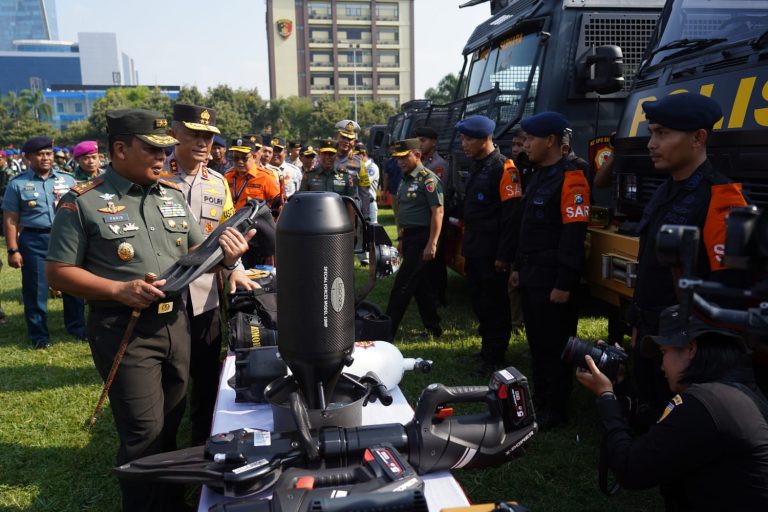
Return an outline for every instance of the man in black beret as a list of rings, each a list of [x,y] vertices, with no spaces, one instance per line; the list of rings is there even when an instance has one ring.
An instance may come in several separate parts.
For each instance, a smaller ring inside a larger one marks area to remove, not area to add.
[[[462,242],[462,254],[465,258],[464,269],[470,289],[473,310],[478,320],[481,339],[481,351],[477,358],[480,365],[476,373],[486,375],[503,366],[506,351],[511,334],[510,308],[507,287],[515,240],[513,218],[514,206],[522,194],[518,172],[513,162],[502,155],[493,141],[495,122],[484,116],[477,115],[468,117],[457,123],[456,128],[460,135],[463,152],[473,163],[466,185],[463,211],[464,235]]]
[[[543,430],[561,425],[567,420],[573,368],[562,362],[560,357],[569,337],[576,334],[578,316],[575,295],[579,284],[585,256],[584,244],[589,217],[590,191],[587,179],[562,153],[563,140],[570,123],[562,114],[555,112],[542,112],[522,120],[521,126],[526,134],[524,149],[535,170],[527,186],[520,208],[517,250],[510,285],[519,289],[527,340],[530,348],[538,427]]]
[[[721,109],[717,102],[708,97],[693,93],[682,93],[667,96],[658,101],[643,103],[650,136],[648,144],[649,155],[656,170],[668,175],[668,179],[658,188],[645,208],[642,218],[636,227],[640,240],[636,286],[629,314],[629,321],[633,328],[632,345],[639,349],[637,341],[648,335],[658,335],[660,311],[678,302],[672,273],[669,267],[661,264],[656,257],[656,235],[663,224],[682,224],[696,226],[702,230],[697,275],[705,278],[723,269],[722,259],[725,241],[725,219],[731,209],[747,205],[739,184],[733,183],[715,169],[707,157],[707,145],[714,125],[722,116]],[[634,370],[639,399],[648,406],[647,425],[656,421],[670,397],[670,392],[661,372],[658,358],[649,358],[636,349]]]
[[[35,349],[46,349],[51,345],[47,323],[47,304],[49,288],[43,269],[43,265],[48,249],[52,224],[59,201],[76,183],[71,175],[54,168],[53,142],[49,137],[35,136],[26,141],[22,149],[24,156],[30,164],[28,170],[15,176],[7,185],[2,204],[4,212],[3,218],[7,247],[9,267],[22,269],[22,295],[28,337]],[[67,332],[79,339],[85,339],[84,301],[63,293],[64,319]]]

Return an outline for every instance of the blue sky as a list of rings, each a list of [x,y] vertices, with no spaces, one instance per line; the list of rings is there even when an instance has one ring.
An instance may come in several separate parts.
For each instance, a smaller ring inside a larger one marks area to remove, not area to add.
[[[266,0],[131,0],[118,2],[113,0],[56,0],[59,34],[62,40],[77,41],[77,32],[116,32],[120,50],[134,58],[141,84],[196,85],[203,90],[221,83],[236,87],[250,88],[256,86],[263,97],[269,96],[269,83],[265,28]],[[421,97],[427,88],[435,85],[447,73],[460,71],[462,64],[461,50],[477,24],[489,16],[489,4],[459,10],[460,0],[415,0],[416,96]]]

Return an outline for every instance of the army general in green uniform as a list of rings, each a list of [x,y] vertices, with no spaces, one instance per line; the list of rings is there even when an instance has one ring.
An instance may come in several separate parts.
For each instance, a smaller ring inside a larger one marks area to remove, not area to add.
[[[421,162],[420,143],[418,139],[407,139],[392,144],[392,156],[396,158],[403,175],[397,194],[398,208],[397,217],[402,263],[395,280],[387,307],[387,315],[391,317],[392,339],[396,335],[398,327],[412,297],[415,297],[421,319],[426,329],[426,334],[439,337],[442,333],[437,312],[437,298],[433,281],[435,260],[438,242],[442,226],[444,200],[441,181],[433,172],[425,168]]]
[[[183,412],[190,361],[190,332],[184,297],[166,297],[162,290],[164,280],[149,284],[143,279],[146,273],[160,274],[205,239],[180,190],[172,183],[160,179],[165,157],[163,149],[176,144],[177,140],[167,135],[167,122],[159,113],[143,110],[124,110],[107,113],[111,165],[103,175],[74,187],[61,201],[53,226],[46,268],[51,285],[68,293],[86,298],[89,304],[87,335],[96,369],[106,379],[133,309],[142,312],[109,393],[111,406],[120,440],[117,462],[121,464],[149,455],[175,449],[176,435]],[[180,494],[165,486],[121,482],[124,510],[175,510],[184,508]],[[225,254],[223,265],[232,266],[247,248],[247,239],[232,229],[222,234],[220,242]]]

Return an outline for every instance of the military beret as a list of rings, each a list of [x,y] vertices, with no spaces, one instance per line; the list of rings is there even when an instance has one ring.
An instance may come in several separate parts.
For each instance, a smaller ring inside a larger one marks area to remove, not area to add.
[[[680,93],[667,96],[657,101],[643,103],[642,107],[649,123],[659,124],[670,129],[682,131],[694,131],[700,129],[712,129],[713,125],[722,117],[722,111],[720,106],[714,99],[695,93]]]
[[[317,153],[313,146],[309,145],[301,147],[301,153],[299,153],[303,156],[315,156],[318,154]]]
[[[191,130],[211,132],[215,134],[220,134],[219,129],[215,126],[216,122],[216,110],[212,108],[186,104],[176,103],[173,108],[173,120],[182,122],[185,127]]]
[[[286,145],[284,139],[281,137],[273,137],[270,143],[273,148],[275,148],[284,149]]]
[[[213,141],[213,145],[218,146],[220,146],[226,148],[227,146],[225,139],[219,135],[214,135]]]
[[[133,135],[151,146],[164,148],[178,144],[178,140],[167,134],[168,120],[159,112],[141,109],[126,109],[124,110],[110,111],[106,113],[107,123],[107,131],[109,135]]]
[[[52,149],[53,145],[52,139],[46,136],[36,136],[27,140],[22,147],[22,153],[33,153],[39,151],[43,149]]]
[[[228,151],[234,151],[244,153],[249,153],[257,151],[261,146],[256,144],[253,137],[244,136],[244,137],[237,138],[232,140]]]
[[[357,132],[361,131],[358,123],[352,120],[343,120],[337,123],[335,127],[341,135],[347,138],[354,139],[357,137]]]
[[[536,114],[525,119],[521,123],[522,129],[528,134],[538,137],[545,137],[549,135],[562,135],[566,129],[570,127],[570,123],[565,116],[557,112],[546,111]]]
[[[76,145],[73,150],[73,154],[74,158],[78,158],[81,156],[98,152],[98,143],[95,141],[82,141]]]
[[[495,122],[486,116],[478,115],[473,115],[458,122],[455,127],[460,133],[473,138],[485,138],[493,135],[496,126]]]
[[[328,139],[321,142],[318,148],[318,152],[323,153],[327,152],[330,153],[337,153],[336,143],[332,139]]]
[[[410,152],[416,150],[420,150],[421,146],[420,141],[416,138],[412,138],[410,139],[406,139],[394,142],[390,147],[390,152],[391,156],[396,157],[401,157],[406,155]]]
[[[6,156],[9,157],[13,155],[13,150],[11,149],[7,149],[2,153]]]
[[[432,139],[438,139],[438,134],[436,130],[428,126],[422,126],[414,129],[412,133],[414,137],[426,137]]]

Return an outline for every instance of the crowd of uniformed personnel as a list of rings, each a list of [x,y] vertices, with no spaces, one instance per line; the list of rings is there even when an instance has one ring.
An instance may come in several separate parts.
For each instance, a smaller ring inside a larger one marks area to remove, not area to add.
[[[118,463],[173,449],[190,379],[193,442],[202,442],[209,433],[218,382],[221,345],[218,274],[229,281],[229,290],[255,287],[242,270],[258,263],[274,263],[270,253],[255,255],[250,237],[229,229],[219,238],[226,257],[217,271],[193,282],[186,298],[166,298],[161,283],[144,280],[147,271],[158,275],[181,256],[194,249],[223,221],[254,198],[268,203],[276,219],[289,197],[300,191],[325,191],[353,197],[367,221],[377,222],[379,183],[391,196],[402,262],[385,311],[391,320],[393,341],[411,298],[415,298],[426,336],[439,337],[443,334],[438,308],[446,302],[447,273],[442,255],[447,213],[445,194],[448,164],[436,151],[438,132],[425,125],[414,130],[414,138],[393,142],[383,176],[360,141],[357,122],[342,119],[335,127],[335,136],[312,144],[265,135],[245,134],[226,142],[217,129],[215,109],[176,103],[170,122],[158,113],[139,109],[107,113],[109,159],[103,158],[95,141],[83,141],[72,148],[71,159],[47,137],[34,137],[23,145],[21,161],[13,149],[0,154],[0,176],[8,177],[3,205],[9,265],[21,269],[28,337],[36,349],[50,346],[45,316],[49,284],[63,293],[67,331],[89,342],[98,372],[105,378],[132,310],[142,310],[142,319],[109,395],[120,441]],[[572,152],[570,121],[557,112],[542,112],[522,120],[507,158],[494,142],[495,122],[484,116],[468,116],[454,126],[468,161],[463,201],[451,214],[463,220],[462,252],[472,311],[477,319],[482,350],[470,359],[479,375],[503,368],[512,331],[525,331],[529,347],[537,420],[542,431],[567,423],[574,370],[560,359],[564,346],[577,331],[579,290],[584,263],[592,178],[589,166]],[[663,223],[694,224],[703,229],[700,275],[720,272],[727,211],[746,204],[740,188],[718,173],[706,157],[707,136],[720,116],[719,105],[702,95],[680,94],[642,105],[651,126],[649,148],[655,167],[671,176],[654,195],[635,231],[640,237],[638,284],[628,320],[632,327],[633,379],[645,418],[658,419],[673,393],[687,388],[671,378],[665,365],[667,354],[696,342],[691,332],[728,335],[715,329],[700,330],[659,326],[663,310],[678,303],[671,271],[657,262],[654,251],[655,234]],[[181,495],[166,486],[137,486],[121,481],[124,510],[162,510],[180,506]],[[594,366],[591,375],[577,377],[604,402],[616,397]],[[625,429],[609,406],[600,407],[606,429]],[[648,344],[662,346],[662,352],[639,350]],[[90,313],[85,323],[85,298]]]

